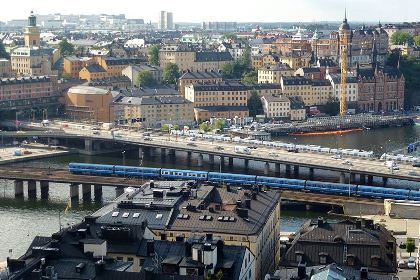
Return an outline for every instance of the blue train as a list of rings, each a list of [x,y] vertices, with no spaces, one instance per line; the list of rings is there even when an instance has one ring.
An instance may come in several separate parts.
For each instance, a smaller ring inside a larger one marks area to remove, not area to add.
[[[69,172],[77,174],[102,175],[110,175],[125,176],[155,179],[182,180],[191,180],[215,183],[223,183],[237,185],[246,185],[250,186],[255,185],[266,186],[273,189],[296,190],[341,195],[361,196],[366,197],[384,199],[411,200],[420,201],[420,191],[413,190],[388,188],[359,185],[322,182],[305,180],[272,177],[226,173],[186,170],[158,168],[127,166],[111,165],[76,163],[69,163]]]

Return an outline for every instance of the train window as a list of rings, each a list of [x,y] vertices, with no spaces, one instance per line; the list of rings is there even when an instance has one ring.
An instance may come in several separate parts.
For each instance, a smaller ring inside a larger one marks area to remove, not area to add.
[[[126,212],[124,213],[123,213],[122,217],[124,218],[128,218],[130,213]]]
[[[140,213],[134,213],[133,216],[133,218],[139,218]]]
[[[119,214],[119,212],[113,212],[112,215],[112,217],[117,217]]]

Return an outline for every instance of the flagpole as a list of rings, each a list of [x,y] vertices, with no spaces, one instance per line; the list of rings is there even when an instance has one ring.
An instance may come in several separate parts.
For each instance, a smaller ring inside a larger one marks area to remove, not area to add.
[[[62,229],[61,222],[61,211],[60,209],[58,215],[59,213],[59,232],[61,232],[61,227]]]

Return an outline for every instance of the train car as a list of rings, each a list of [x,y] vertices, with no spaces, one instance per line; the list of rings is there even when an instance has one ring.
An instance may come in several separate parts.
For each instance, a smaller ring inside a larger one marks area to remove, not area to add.
[[[355,195],[357,190],[357,185],[349,184],[343,184],[333,183],[314,181],[306,181],[306,185],[305,189],[311,191],[316,192],[320,192],[332,194],[351,195]]]
[[[207,173],[209,172],[201,171],[186,170],[172,169],[161,169],[161,174],[159,175],[163,178],[168,179],[189,180],[207,181],[208,178]]]
[[[286,189],[303,190],[305,187],[305,180],[289,179],[283,178],[269,177],[261,176],[257,176],[256,183],[259,185],[268,186],[275,189]]]
[[[156,178],[160,177],[161,173],[161,169],[159,168],[140,167],[132,166],[122,166],[116,165],[114,171],[116,175],[123,176],[145,177],[150,178]]]
[[[239,184],[248,185],[252,185],[256,184],[256,176],[254,175],[245,175],[228,173],[208,172],[208,181],[212,182],[221,183]]]
[[[420,191],[412,190],[410,190],[409,196],[409,200],[418,201],[420,201]]]
[[[357,191],[358,195],[370,197],[375,198],[390,199],[405,200],[409,199],[409,196],[410,190],[402,189],[386,188],[380,187],[376,187],[359,185]]]
[[[100,175],[113,175],[114,173],[114,165],[91,164],[82,163],[70,163],[69,166],[69,171],[73,173],[83,174]]]

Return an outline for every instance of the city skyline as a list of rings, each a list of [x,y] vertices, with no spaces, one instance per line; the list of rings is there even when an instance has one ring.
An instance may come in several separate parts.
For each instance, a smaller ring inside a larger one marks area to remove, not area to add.
[[[118,6],[109,5],[98,7],[96,3],[79,0],[72,1],[72,5],[64,8],[53,4],[52,0],[40,0],[36,1],[22,0],[20,5],[27,8],[16,9],[13,2],[5,2],[2,10],[8,12],[0,15],[0,21],[6,21],[14,19],[25,19],[32,9],[36,14],[125,14],[127,18],[143,18],[147,22],[158,22],[158,13],[162,10],[173,12],[175,22],[229,21],[246,22],[303,22],[326,21],[339,21],[343,19],[345,3],[340,0],[298,0],[292,1],[260,0],[258,6],[252,5],[238,5],[233,1],[214,0],[211,6],[204,9],[192,0],[181,0],[177,1],[163,0],[154,0],[154,5],[144,6],[140,2],[134,3],[128,0],[120,0]],[[398,2],[390,0],[347,0],[347,13],[349,21],[368,22],[386,22],[419,21],[417,12],[420,8],[420,2],[416,0],[405,0]],[[394,11],[401,10],[402,6],[407,8],[404,12],[404,17]],[[233,9],[237,12],[232,14]],[[373,14],[372,9],[376,10]]]

